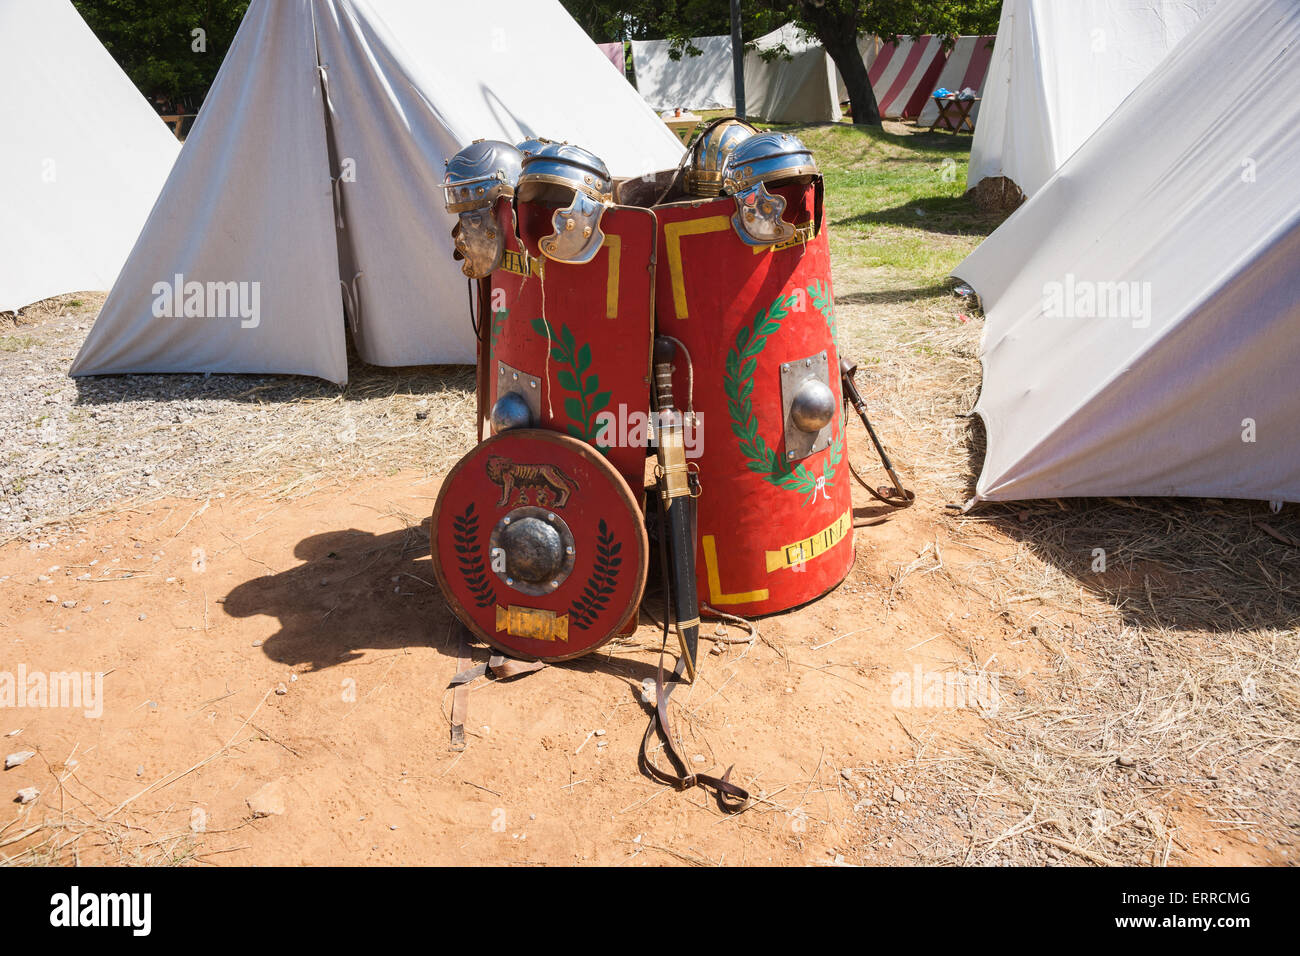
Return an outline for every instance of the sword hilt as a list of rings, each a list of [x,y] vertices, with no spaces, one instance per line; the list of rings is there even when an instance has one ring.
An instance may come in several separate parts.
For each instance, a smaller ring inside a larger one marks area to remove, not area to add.
[[[674,344],[670,338],[660,336],[655,339],[653,352],[656,404],[659,417],[656,429],[659,465],[662,477],[662,495],[665,501],[691,494],[681,424],[677,419],[672,387]]]
[[[661,336],[655,338],[653,356],[655,387],[656,409],[661,412],[675,409],[672,378],[674,369],[672,364],[675,352],[675,348],[671,340]]]

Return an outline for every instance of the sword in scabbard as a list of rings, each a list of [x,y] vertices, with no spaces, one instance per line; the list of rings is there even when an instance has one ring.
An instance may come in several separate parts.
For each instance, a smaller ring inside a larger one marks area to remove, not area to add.
[[[655,338],[654,349],[655,400],[658,422],[656,429],[661,525],[667,536],[659,543],[670,557],[669,568],[672,580],[663,582],[672,595],[671,610],[680,644],[685,676],[688,682],[695,678],[700,620],[696,583],[694,522],[693,518],[694,504],[685,453],[683,418],[675,407],[672,384],[674,348],[672,339],[663,336]]]

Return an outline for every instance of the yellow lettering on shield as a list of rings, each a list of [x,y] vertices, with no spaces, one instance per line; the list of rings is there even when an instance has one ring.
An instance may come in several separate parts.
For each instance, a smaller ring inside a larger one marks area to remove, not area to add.
[[[505,631],[512,636],[541,641],[560,641],[567,642],[569,618],[567,614],[557,616],[553,611],[511,605],[507,608],[496,606],[496,631]]]
[[[832,548],[846,537],[852,526],[852,511],[846,513],[825,529],[805,539],[784,546],[779,550],[765,552],[766,568],[768,573],[789,568],[816,558]]]
[[[518,275],[526,277],[531,275],[530,258],[527,253],[511,250],[504,250],[501,267],[505,271]]]

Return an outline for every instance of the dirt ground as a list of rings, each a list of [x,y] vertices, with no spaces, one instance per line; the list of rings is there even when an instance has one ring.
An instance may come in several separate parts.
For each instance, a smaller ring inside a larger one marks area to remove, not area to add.
[[[639,774],[635,755],[646,721],[640,682],[654,673],[659,633],[648,617],[632,639],[607,645],[599,654],[508,681],[479,680],[471,694],[467,750],[449,750],[447,681],[457,670],[458,643],[431,574],[426,521],[438,484],[422,475],[399,475],[358,485],[340,485],[282,505],[252,495],[169,501],[0,550],[0,659],[32,670],[104,672],[102,719],[69,708],[3,710],[6,751],[34,750],[37,756],[3,775],[8,790],[36,786],[38,801],[11,809],[0,833],[2,852],[31,861],[260,864],[444,863],[753,864],[903,863],[930,860],[935,845],[980,848],[1019,817],[997,801],[925,785],[922,757],[957,754],[963,741],[987,736],[985,719],[972,707],[897,705],[895,675],[940,671],[996,660],[999,695],[1035,694],[1039,675],[1053,669],[1041,645],[1004,617],[983,610],[951,582],[985,560],[941,502],[930,500],[856,535],[857,562],[849,579],[825,601],[760,622],[761,641],[717,648],[679,710],[687,750],[715,773],[734,761],[736,778],[762,799],[744,815],[724,817],[701,790],[677,793]],[[1190,788],[1157,789],[1147,802],[1175,822],[1174,863],[1288,863],[1285,846],[1215,829]],[[900,569],[916,562],[919,542],[931,542],[947,574],[914,574],[900,591]],[[255,819],[247,799],[269,785],[273,814]],[[978,549],[1014,546],[979,536]],[[858,516],[879,513],[863,494]]]
[[[264,864],[468,863],[653,865],[780,864],[1100,865],[1295,864],[1300,826],[1300,507],[1211,500],[1073,499],[990,506],[962,514],[985,450],[979,425],[966,417],[980,389],[978,309],[940,279],[997,224],[960,196],[966,145],[953,138],[802,129],[829,167],[836,321],[877,427],[919,503],[855,534],[856,562],[848,580],[818,603],[761,621],[758,641],[714,644],[707,624],[700,681],[678,700],[674,721],[695,770],[733,773],[758,799],[743,815],[725,817],[703,791],[677,792],[654,783],[636,765],[647,714],[640,695],[660,650],[653,581],[637,633],[587,657],[506,681],[480,677],[471,687],[466,751],[449,749],[450,680],[459,668],[459,638],[432,577],[426,524],[442,477],[472,444],[472,378],[464,368],[376,369],[352,362],[346,388],[292,376],[148,375],[69,381],[65,375],[103,296],[60,296],[0,322],[0,750],[17,764],[0,772],[0,863]],[[102,698],[64,707],[16,706],[17,677],[102,673]],[[863,428],[850,422],[847,451],[857,467],[880,481]],[[877,517],[881,508],[855,488],[858,517]]]

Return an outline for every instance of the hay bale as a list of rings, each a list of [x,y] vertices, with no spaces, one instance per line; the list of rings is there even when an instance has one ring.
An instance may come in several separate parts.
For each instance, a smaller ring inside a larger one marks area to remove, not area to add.
[[[1020,188],[1011,180],[1005,177],[987,177],[967,192],[967,196],[973,199],[978,209],[985,213],[1010,213],[1019,207],[1027,198]]]

